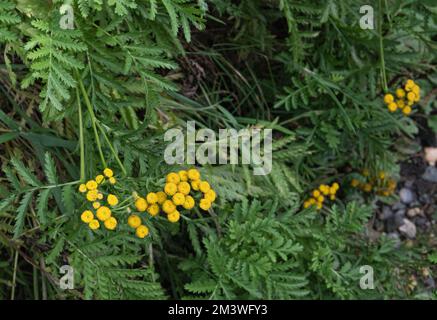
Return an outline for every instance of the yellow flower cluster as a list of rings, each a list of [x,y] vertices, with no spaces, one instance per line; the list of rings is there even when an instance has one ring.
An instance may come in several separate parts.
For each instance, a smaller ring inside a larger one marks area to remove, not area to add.
[[[135,207],[139,212],[143,212],[147,211],[151,216],[157,216],[162,211],[167,215],[167,219],[174,224],[180,220],[180,213],[178,210],[178,205],[184,209],[189,210],[194,208],[196,203],[194,197],[193,191],[200,191],[204,197],[200,200],[199,207],[203,210],[208,210],[216,199],[216,194],[207,181],[202,181],[200,173],[197,169],[191,169],[187,171],[183,170],[176,172],[172,172],[167,175],[164,190],[156,193],[151,192],[145,197],[137,197],[135,201]],[[136,223],[130,226],[134,227]]]
[[[420,101],[420,87],[413,80],[409,79],[405,84],[404,88],[398,88],[395,94],[397,99],[391,94],[389,93],[384,96],[384,101],[388,108],[390,112],[394,112],[398,110],[398,109],[402,110],[404,115],[408,115],[412,112],[412,108],[414,104]]]
[[[177,207],[183,207],[180,209],[192,210],[195,206],[196,202],[194,198],[195,195],[193,191],[200,191],[203,197],[200,200],[199,207],[203,210],[208,210],[216,199],[216,194],[207,181],[202,181],[200,173],[197,169],[191,169],[187,171],[183,170],[169,173],[166,178],[166,183],[163,191],[149,193],[144,197],[140,197],[135,192],[135,207],[138,212],[148,212],[151,216],[155,217],[162,211],[167,215],[167,219],[172,223],[177,223],[180,219],[180,213]],[[134,214],[129,216],[128,221],[128,225],[132,228],[136,230],[136,236],[140,238],[145,238],[149,233],[148,227],[143,224],[140,216]]]
[[[351,185],[353,188],[357,188],[367,193],[375,192],[378,195],[387,197],[393,194],[396,188],[396,181],[392,179],[387,178],[387,174],[383,171],[380,171],[377,175],[371,176],[368,170],[363,170],[362,174],[360,179],[354,178],[351,181]]]
[[[311,206],[316,206],[317,210],[321,210],[323,206],[323,203],[328,199],[333,201],[336,199],[336,195],[340,187],[338,183],[334,182],[331,186],[323,184],[320,185],[318,189],[314,189],[311,193],[311,197],[307,200],[305,201],[303,205],[305,209],[310,207]]]
[[[107,168],[103,171],[103,175],[96,176],[94,180],[90,180],[79,186],[79,192],[85,194],[87,200],[92,203],[92,209],[83,211],[81,215],[81,220],[88,225],[90,229],[95,230],[100,229],[100,222],[102,222],[107,230],[115,230],[117,226],[117,222],[116,218],[112,217],[112,210],[107,206],[114,207],[120,202],[114,194],[107,194],[106,201],[108,206],[102,205],[101,201],[104,200],[104,193],[98,189],[107,182],[112,185],[116,184],[116,179],[112,176],[114,175],[112,169]],[[93,209],[97,211],[93,214]]]
[[[130,215],[128,219],[128,225],[136,230],[136,236],[141,239],[145,238],[149,233],[149,229],[147,226],[143,225],[142,224],[141,218],[137,215]]]

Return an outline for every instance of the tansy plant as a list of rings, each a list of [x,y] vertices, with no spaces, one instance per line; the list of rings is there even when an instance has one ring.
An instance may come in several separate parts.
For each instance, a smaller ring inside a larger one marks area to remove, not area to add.
[[[397,89],[394,97],[392,93],[387,93],[384,97],[384,101],[387,107],[390,112],[394,112],[398,110],[401,110],[403,114],[408,116],[412,111],[413,106],[420,101],[421,95],[421,91],[420,86],[410,79],[406,81],[405,86]]]
[[[86,200],[92,204],[92,209],[88,209],[82,212],[81,216],[81,220],[88,225],[90,229],[95,230],[100,229],[100,222],[102,222],[107,230],[115,230],[117,226],[117,219],[112,216],[112,212],[110,208],[114,208],[118,205],[119,201],[116,195],[112,194],[111,187],[116,184],[116,180],[113,171],[107,167],[103,172],[103,175],[97,175],[94,180],[89,180],[84,184],[80,184],[78,191],[86,195]]]
[[[338,191],[340,188],[339,184],[336,182],[330,186],[325,184],[321,184],[318,188],[313,190],[311,193],[311,197],[304,202],[303,206],[305,209],[311,207],[311,206],[315,206],[317,210],[321,210],[323,206],[323,204],[327,202],[328,200],[335,201],[336,199],[336,195]]]
[[[354,188],[361,190],[366,193],[371,193],[373,192],[380,196],[388,197],[393,194],[395,190],[397,185],[396,181],[392,178],[388,177],[387,172],[381,171],[375,174],[371,174],[368,169],[364,169],[360,174],[355,173],[354,176],[350,182],[350,185]]]
[[[9,299],[250,299],[385,299],[431,297],[418,276],[414,292],[401,290],[403,280],[428,262],[417,255],[431,255],[429,245],[423,247],[419,236],[412,249],[398,248],[386,236],[369,237],[368,222],[374,214],[375,196],[391,194],[396,187],[392,178],[399,168],[398,140],[416,139],[418,119],[432,120],[435,104],[437,8],[432,0],[369,1],[375,10],[375,30],[359,28],[360,2],[353,0],[213,0],[70,0],[74,13],[74,30],[63,30],[59,24],[59,10],[65,0],[1,0],[0,5],[0,164],[0,257],[0,299]],[[166,130],[181,126],[191,120],[203,128],[272,128],[272,172],[266,177],[254,176],[249,165],[216,165],[197,169],[163,163]],[[75,269],[75,290],[59,290],[59,267],[67,263]],[[361,264],[374,267],[375,290],[362,290],[359,286]],[[349,168],[369,168],[370,174],[352,173]],[[382,104],[384,93],[387,106],[394,112],[392,117]],[[353,178],[358,189],[348,188]],[[364,197],[358,197],[356,190],[365,190]],[[400,116],[414,113],[415,117]]]
[[[167,216],[167,220],[172,223],[177,223],[181,217],[180,211],[189,211],[195,208],[196,201],[198,201],[200,210],[208,211],[216,199],[216,193],[207,181],[201,179],[201,173],[196,169],[192,168],[187,171],[183,170],[169,173],[166,177],[166,182],[163,191],[149,193],[144,197],[139,196],[135,191],[133,195],[135,208],[139,213],[147,212],[151,217],[157,217],[161,211]],[[140,238],[146,237],[149,233],[148,227],[142,224],[142,219],[138,214],[129,215],[128,221],[128,225],[132,228],[136,230],[136,236]]]

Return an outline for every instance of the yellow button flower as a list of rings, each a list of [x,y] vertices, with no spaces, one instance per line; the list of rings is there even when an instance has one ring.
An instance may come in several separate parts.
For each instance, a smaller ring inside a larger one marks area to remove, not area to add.
[[[141,218],[137,215],[132,215],[128,217],[128,225],[133,228],[135,229],[139,227],[141,224]]]
[[[312,193],[312,195],[316,198],[320,196],[320,191],[318,190],[314,190]]]
[[[418,85],[414,85],[412,88],[412,92],[416,94],[417,95],[415,96],[420,95],[420,87]]]
[[[147,211],[151,216],[155,216],[159,214],[160,209],[158,205],[159,204],[152,204],[147,210]]]
[[[113,171],[111,169],[107,168],[103,170],[103,172],[105,176],[109,178],[113,177]]]
[[[351,184],[352,187],[358,187],[360,183],[359,180],[356,179],[352,179]]]
[[[176,193],[172,198],[173,202],[176,206],[181,205],[183,205],[185,202],[185,198],[184,194],[180,193]]]
[[[136,199],[135,204],[136,209],[140,212],[145,212],[148,206],[148,205],[147,201],[143,198],[142,199],[141,197]]]
[[[200,191],[204,193],[208,192],[211,188],[209,183],[206,181],[201,181],[199,185],[199,187]]]
[[[396,95],[398,98],[402,98],[405,97],[405,91],[401,88],[400,88],[396,90]]]
[[[321,196],[317,197],[317,202],[321,203],[324,202],[325,199],[323,195],[319,195]]]
[[[397,100],[396,102],[397,106],[401,109],[405,107],[405,101],[403,100]]]
[[[333,183],[332,187],[336,189],[334,190],[337,190],[338,191],[340,187],[338,183],[336,182],[334,183]]]
[[[407,91],[411,91],[413,88],[415,84],[413,80],[409,79],[409,81],[408,79],[405,86],[405,90]]]
[[[410,106],[406,106],[402,111],[405,115],[409,115],[412,111],[412,108]]]
[[[183,205],[184,208],[188,210],[189,210],[193,209],[195,205],[195,201],[194,198],[188,195],[188,196],[185,197],[185,201]]]
[[[177,211],[173,211],[175,212],[169,213],[167,217],[170,222],[173,223],[177,223],[180,219],[180,213]]]
[[[80,184],[79,188],[79,192],[83,193],[87,191],[87,188],[85,184]]]
[[[93,202],[93,207],[94,209],[98,209],[101,205],[100,202]]]
[[[393,102],[394,100],[394,98],[392,94],[386,94],[384,97],[384,102],[387,104],[389,104]]]
[[[95,230],[97,230],[100,226],[100,224],[98,220],[94,219],[93,219],[88,225],[90,229]]]
[[[321,185],[319,188],[319,189],[322,193],[324,195],[329,195],[329,186],[325,185]]]
[[[414,101],[416,100],[416,96],[414,92],[409,92],[407,95],[407,99],[410,101]]]
[[[333,195],[330,195],[330,200],[334,201],[336,199],[336,195],[335,194],[331,194]]]
[[[398,106],[395,102],[391,102],[393,103],[388,104],[388,108],[390,112],[395,112],[398,108]]]
[[[97,199],[102,200],[104,197],[102,193],[98,193],[97,198]]]
[[[98,186],[96,181],[92,180],[89,180],[86,184],[86,188],[89,190],[96,190]]]
[[[158,197],[156,193],[151,192],[147,194],[146,199],[149,205],[150,204],[154,204],[158,202]]]
[[[197,191],[199,190],[200,180],[194,180],[191,182],[191,186],[193,190]]]
[[[205,193],[205,199],[207,199],[211,201],[212,202],[214,202],[216,199],[216,194],[214,190],[212,189],[209,190],[209,191]]]
[[[180,176],[180,181],[184,182],[188,181],[188,172],[184,170],[182,170],[178,172],[179,178]]]
[[[178,184],[180,182],[180,178],[178,174],[173,172],[171,173],[169,173],[166,178],[167,183],[171,183]]]
[[[162,205],[167,199],[167,196],[165,192],[159,191],[161,192],[157,192],[158,202],[158,203]]]
[[[114,177],[110,177],[109,180],[110,184],[115,185],[116,183],[116,179]]]
[[[94,219],[94,214],[89,210],[87,210],[83,212],[81,216],[81,219],[83,222],[88,224],[89,223]]]
[[[167,195],[172,196],[177,192],[177,185],[174,183],[170,182],[165,185],[164,190]]]
[[[136,229],[136,236],[141,239],[143,239],[149,234],[149,230],[147,226],[142,225],[137,228]]]
[[[311,205],[309,201],[305,201],[303,205],[304,208],[306,209],[310,207]]]
[[[163,204],[162,208],[165,213],[169,214],[175,211],[176,210],[176,206],[175,205],[171,200],[166,200]]]
[[[321,210],[323,206],[321,202],[320,202],[316,204],[316,208],[317,210]]]
[[[114,195],[113,194],[109,194],[107,198],[107,201],[110,206],[116,206],[119,202],[118,198]]]
[[[102,175],[98,175],[97,177],[96,175],[95,181],[99,184],[101,184],[104,180],[104,176]]]
[[[97,200],[98,198],[98,191],[96,190],[90,190],[92,191],[88,191],[86,197],[88,201],[93,202]]]
[[[329,191],[330,195],[335,195],[337,191],[337,189],[333,187],[330,187]]]
[[[111,216],[111,211],[108,207],[104,206],[101,206],[97,211],[96,215],[97,217],[100,221],[104,221],[108,220]]]
[[[115,230],[117,226],[117,221],[114,217],[110,217],[110,218],[105,221],[104,222],[104,226],[107,228],[105,229],[111,230]]]
[[[311,205],[317,204],[315,203],[317,202],[316,199],[312,198],[311,198],[308,200]]]
[[[186,195],[188,195],[190,192],[191,188],[189,183],[187,182],[180,182],[178,186],[178,191],[183,194]]]
[[[368,183],[363,186],[363,190],[368,193],[372,191],[372,187],[373,188],[371,184]]]
[[[206,211],[210,209],[208,208],[211,208],[211,201],[207,199],[201,199],[200,202],[199,206],[202,210]]]
[[[188,170],[188,178],[191,180],[199,180],[200,178],[200,172],[196,169],[192,169]]]

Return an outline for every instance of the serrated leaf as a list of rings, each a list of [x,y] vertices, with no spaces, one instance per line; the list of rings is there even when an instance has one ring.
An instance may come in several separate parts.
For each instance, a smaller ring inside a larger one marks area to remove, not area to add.
[[[47,206],[50,195],[50,189],[45,189],[40,192],[40,193],[37,200],[37,207],[36,205],[37,213],[36,211],[39,222],[43,225],[47,225]]]
[[[46,176],[49,183],[53,185],[57,185],[57,177],[55,163],[53,159],[49,153],[47,152],[45,155],[44,167],[44,171]]]
[[[17,210],[17,214],[15,219],[14,234],[14,238],[18,238],[21,234],[23,230],[26,216],[27,210],[32,199],[33,193],[34,192],[30,192],[26,194],[23,197]]]
[[[12,159],[11,157],[11,162],[15,168],[19,176],[21,176],[26,182],[32,186],[37,187],[41,186],[40,182],[32,172],[27,168],[24,165],[21,161],[14,157]]]

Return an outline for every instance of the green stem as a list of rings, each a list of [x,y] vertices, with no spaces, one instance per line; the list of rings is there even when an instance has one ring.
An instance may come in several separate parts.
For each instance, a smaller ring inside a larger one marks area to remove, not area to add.
[[[76,93],[78,106],[79,118],[79,133],[80,153],[80,180],[81,182],[85,181],[85,158],[84,141],[83,122],[81,106],[80,101],[80,96],[79,91],[76,87]]]
[[[11,300],[14,300],[15,298],[16,283],[16,279],[18,263],[18,250],[15,251],[14,261],[13,274],[12,283]]]
[[[102,150],[100,140],[96,126],[96,118],[90,101],[87,93],[83,84],[82,80],[77,71],[76,70],[76,74],[83,97],[89,113],[91,117],[91,120],[95,137],[101,160],[103,167],[106,168],[107,166]]]
[[[103,136],[105,141],[108,145],[117,162],[120,167],[122,171],[125,176],[127,175],[127,172],[120,159],[119,158],[117,153],[111,143],[102,127],[99,122],[96,122],[96,124],[98,128],[101,132]]]
[[[384,50],[383,42],[382,27],[382,12],[383,8],[382,4],[382,0],[379,0],[379,6],[378,23],[379,35],[380,55],[381,71],[382,81],[384,92],[388,92],[387,78],[386,73],[385,65]]]

